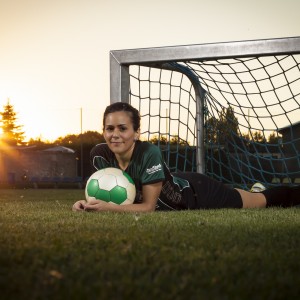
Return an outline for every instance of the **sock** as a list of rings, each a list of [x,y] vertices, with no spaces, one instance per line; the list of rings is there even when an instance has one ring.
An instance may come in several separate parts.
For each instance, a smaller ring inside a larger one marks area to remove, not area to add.
[[[279,186],[262,191],[262,192],[265,196],[267,202],[266,207],[278,206],[285,207],[289,207],[297,205],[300,205],[300,185],[298,186]]]

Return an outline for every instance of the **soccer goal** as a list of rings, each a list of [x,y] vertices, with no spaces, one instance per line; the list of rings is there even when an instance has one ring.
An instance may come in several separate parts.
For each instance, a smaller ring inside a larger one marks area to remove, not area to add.
[[[129,102],[140,111],[142,119],[142,139],[149,140],[159,146],[172,171],[192,171],[204,173],[222,182],[244,188],[258,181],[268,185],[279,184],[293,184],[300,180],[300,37],[180,46],[110,51],[110,68],[111,102],[122,101]]]

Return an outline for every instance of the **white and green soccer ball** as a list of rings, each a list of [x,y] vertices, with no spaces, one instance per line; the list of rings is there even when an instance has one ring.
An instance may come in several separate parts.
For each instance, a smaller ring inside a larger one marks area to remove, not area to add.
[[[129,204],[133,204],[136,194],[136,189],[133,181],[131,177],[125,172],[117,168],[113,168],[105,168],[97,171],[91,175],[87,182],[85,190],[85,196],[87,201],[94,200],[102,200],[111,203],[122,205]]]

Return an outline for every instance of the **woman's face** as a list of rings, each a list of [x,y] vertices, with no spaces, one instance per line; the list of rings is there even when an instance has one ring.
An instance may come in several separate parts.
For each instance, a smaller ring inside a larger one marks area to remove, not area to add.
[[[103,134],[106,142],[111,151],[118,155],[125,155],[133,150],[135,142],[135,140],[139,138],[139,131],[134,131],[132,122],[130,117],[128,113],[123,111],[119,111],[111,113],[106,116],[104,126],[104,130]]]

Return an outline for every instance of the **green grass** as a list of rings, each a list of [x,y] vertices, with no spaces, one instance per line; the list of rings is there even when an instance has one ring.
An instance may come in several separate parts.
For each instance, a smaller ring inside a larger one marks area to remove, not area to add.
[[[70,210],[75,200],[83,198],[84,194],[83,190],[41,190],[0,190],[0,291],[1,299],[173,299],[296,299],[300,294],[300,209],[283,209],[223,210],[169,212],[158,212],[147,214],[87,213],[75,213]]]

